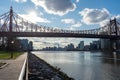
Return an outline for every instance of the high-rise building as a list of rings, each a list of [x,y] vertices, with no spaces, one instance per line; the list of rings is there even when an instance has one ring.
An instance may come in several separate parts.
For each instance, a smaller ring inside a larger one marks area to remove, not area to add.
[[[79,43],[77,48],[80,50],[84,50],[84,41],[80,41],[80,43]]]
[[[90,50],[100,50],[101,48],[101,47],[100,43],[101,45],[100,40],[96,40],[98,41],[92,41],[94,42],[90,43]]]
[[[74,48],[74,44],[71,43],[66,46],[65,47],[66,50],[73,50]]]
[[[33,49],[33,43],[34,42],[30,41],[28,46],[28,50],[32,51]]]
[[[110,48],[110,40],[108,39],[103,39],[99,40],[101,41],[101,49],[104,50],[109,50]]]
[[[90,45],[85,45],[84,48],[84,50],[89,50],[90,49]]]
[[[22,39],[20,40],[21,44],[23,50],[26,51],[28,50],[28,40],[26,39]]]

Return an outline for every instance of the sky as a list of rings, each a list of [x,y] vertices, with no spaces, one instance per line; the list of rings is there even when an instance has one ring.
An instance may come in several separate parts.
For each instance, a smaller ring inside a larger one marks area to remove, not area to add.
[[[100,27],[102,27],[109,22],[110,19],[116,17],[118,20],[120,17],[120,11],[119,6],[120,0],[1,0],[0,3],[0,15],[1,15],[6,12],[8,12],[10,8],[10,6],[12,6],[14,11],[22,17],[36,24],[40,25],[44,25],[49,27],[53,27],[65,29],[72,30],[83,30],[94,29]],[[43,38],[27,38],[30,40],[34,42],[34,48],[38,49],[41,48],[48,46],[64,46],[70,43],[74,43],[77,46],[78,43],[83,40],[85,41],[85,44],[89,44],[92,40],[96,40],[95,39],[77,38],[47,38],[41,37]]]

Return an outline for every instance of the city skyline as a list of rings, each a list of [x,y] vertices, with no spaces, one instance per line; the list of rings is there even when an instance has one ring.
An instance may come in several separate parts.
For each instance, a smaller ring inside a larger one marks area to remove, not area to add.
[[[103,48],[101,46],[101,41],[100,40],[96,40],[94,41],[93,41],[89,44],[88,45],[84,45],[84,41],[78,41],[80,42],[76,45],[74,45],[74,43],[67,44],[66,46],[60,47],[59,45],[57,46],[51,46],[53,47],[49,46],[45,47],[41,49],[34,49],[37,50],[50,51],[75,51],[86,50],[84,51],[93,50],[102,50]]]
[[[49,27],[53,27],[65,29],[74,30],[92,29],[100,27],[109,22],[109,19],[115,17],[116,17],[118,21],[120,17],[120,10],[118,9],[120,1],[115,1],[111,0],[107,1],[101,0],[102,1],[94,0],[89,0],[91,1],[83,0],[45,0],[2,0],[0,3],[0,14],[4,14],[3,13],[8,11],[10,7],[11,6],[12,6],[14,11],[24,18],[32,22],[40,25],[44,25]],[[89,44],[93,39],[85,39],[65,38],[29,38],[30,41],[34,41],[34,45],[36,49],[37,48],[43,47],[47,45],[52,45],[50,46],[58,45],[63,46],[69,43],[73,42],[76,44],[78,44],[80,40],[84,40],[85,44]],[[113,3],[114,1],[114,5]]]

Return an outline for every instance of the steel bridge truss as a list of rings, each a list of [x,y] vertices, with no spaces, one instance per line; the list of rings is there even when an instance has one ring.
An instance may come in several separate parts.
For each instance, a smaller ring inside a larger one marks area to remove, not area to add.
[[[7,33],[8,31],[8,33],[12,32],[19,33],[25,32],[28,33],[26,32],[31,33],[45,33],[47,36],[47,33],[51,33],[66,34],[70,34],[85,35],[91,35],[98,36],[98,37],[102,35],[105,36],[103,35],[108,36],[120,36],[120,23],[118,22],[117,21],[115,18],[111,20],[110,21],[108,24],[102,27],[94,29],[88,30],[69,30],[54,28],[49,27],[41,25],[38,25],[31,22],[23,18],[14,12],[13,13],[12,7],[9,12],[7,12],[0,16],[0,34],[1,32],[3,36],[3,33]]]

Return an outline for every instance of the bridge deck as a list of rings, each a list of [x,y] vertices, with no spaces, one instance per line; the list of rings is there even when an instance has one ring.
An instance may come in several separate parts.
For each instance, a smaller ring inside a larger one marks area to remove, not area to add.
[[[119,39],[120,37],[120,36],[112,35],[103,35],[89,34],[85,34],[71,33],[58,33],[52,32],[54,33],[44,32],[0,32],[0,37],[11,37],[9,36],[14,37],[64,37],[77,38],[97,38],[110,39]]]

